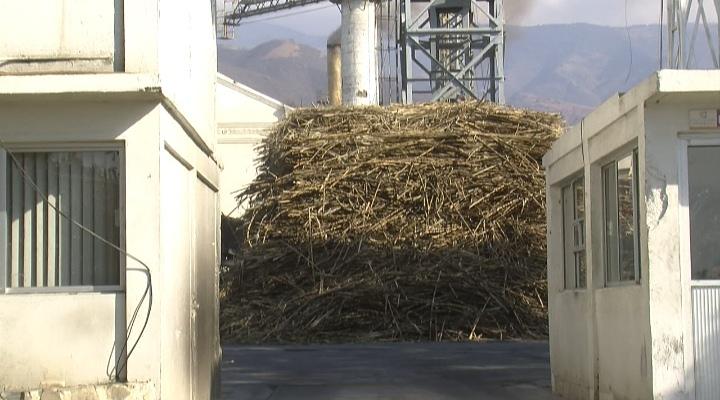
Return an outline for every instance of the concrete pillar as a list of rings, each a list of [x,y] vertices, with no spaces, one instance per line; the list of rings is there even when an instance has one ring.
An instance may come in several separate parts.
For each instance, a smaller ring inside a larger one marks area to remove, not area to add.
[[[340,106],[342,103],[342,82],[341,59],[341,29],[339,28],[328,38],[327,45],[327,62],[328,84],[328,94],[329,104],[332,106]]]
[[[342,67],[343,105],[363,105],[378,104],[378,98],[377,94],[378,88],[376,61],[375,3],[367,0],[342,0],[341,12],[342,16],[342,44],[341,48],[342,58]]]

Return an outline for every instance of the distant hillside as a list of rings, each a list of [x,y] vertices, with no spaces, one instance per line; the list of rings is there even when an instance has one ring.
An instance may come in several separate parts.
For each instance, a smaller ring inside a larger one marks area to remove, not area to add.
[[[327,96],[326,57],[324,53],[317,49],[289,40],[273,40],[259,45],[249,50],[229,48],[220,42],[218,48],[219,63],[218,68],[220,72],[259,91],[290,105],[297,106],[308,105]]]
[[[509,103],[517,106],[561,113],[571,122],[577,121],[614,93],[624,91],[638,83],[659,67],[659,26],[635,26],[628,29],[581,24],[527,27],[509,27],[506,48],[506,94]],[[228,47],[227,42],[219,42],[219,70],[235,79],[290,104],[308,104],[326,95],[326,64],[324,50],[311,47],[295,32],[292,40],[275,40],[263,43],[249,51]],[[696,61],[698,65],[710,66],[709,57],[701,53]]]
[[[657,26],[638,26],[629,28],[630,42],[625,28],[604,27],[582,24],[569,25],[553,25],[534,27],[509,27],[506,60],[506,90],[508,102],[518,106],[562,112],[569,121],[575,122],[614,93],[626,90],[642,80],[659,67],[659,31]],[[629,53],[632,45],[632,61]]]
[[[224,48],[246,49],[250,49],[260,44],[268,41],[292,39],[297,43],[318,49],[325,49],[326,45],[326,37],[305,34],[292,29],[286,28],[278,24],[274,24],[263,22],[256,22],[250,21],[249,23],[234,27],[234,37],[229,40],[221,40],[220,43]]]

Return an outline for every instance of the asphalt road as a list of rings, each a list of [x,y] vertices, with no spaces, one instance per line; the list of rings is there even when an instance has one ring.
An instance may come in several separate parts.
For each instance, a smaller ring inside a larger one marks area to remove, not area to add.
[[[223,346],[222,393],[224,400],[401,400],[448,400],[461,399],[496,400],[536,400],[557,399],[551,395],[548,346],[545,342],[492,342],[475,344],[471,343],[456,344],[452,343],[279,346]]]

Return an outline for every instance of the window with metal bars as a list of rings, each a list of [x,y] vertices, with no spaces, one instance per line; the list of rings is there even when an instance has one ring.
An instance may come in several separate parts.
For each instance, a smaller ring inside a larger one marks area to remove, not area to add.
[[[94,290],[119,287],[121,283],[121,254],[82,229],[79,224],[112,243],[121,244],[122,220],[121,181],[121,154],[119,150],[93,150],[83,151],[13,151],[11,155],[0,151],[0,185],[5,195],[0,197],[0,258],[3,262],[4,273],[0,282],[0,290],[12,291],[53,289]]]
[[[586,287],[586,254],[585,231],[585,204],[584,177],[573,180],[569,185],[562,187],[563,231],[564,271],[564,289],[580,289]]]

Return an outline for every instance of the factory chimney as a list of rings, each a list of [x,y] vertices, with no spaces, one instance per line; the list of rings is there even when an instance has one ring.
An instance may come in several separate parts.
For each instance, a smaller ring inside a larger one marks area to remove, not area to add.
[[[339,28],[328,38],[327,45],[327,62],[328,84],[328,94],[329,104],[332,106],[340,106],[342,103],[342,82],[341,59],[341,29]]]
[[[376,45],[375,22],[375,2],[368,0],[341,0],[341,12],[342,18],[341,33],[342,101],[346,105],[369,105],[378,103],[378,86],[375,49]]]

